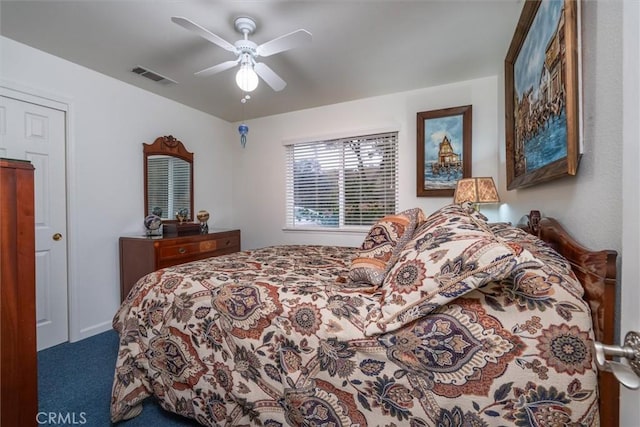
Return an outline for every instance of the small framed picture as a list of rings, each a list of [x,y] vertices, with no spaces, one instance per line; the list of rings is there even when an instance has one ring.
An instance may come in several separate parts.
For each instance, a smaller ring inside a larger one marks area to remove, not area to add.
[[[461,178],[471,177],[471,171],[472,105],[467,105],[417,113],[417,197],[453,197],[457,182]]]

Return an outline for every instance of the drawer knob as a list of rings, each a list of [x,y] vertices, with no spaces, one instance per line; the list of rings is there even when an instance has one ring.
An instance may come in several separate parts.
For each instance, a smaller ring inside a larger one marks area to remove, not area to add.
[[[178,249],[178,251],[181,255],[182,254],[186,253],[186,249],[182,247]]]
[[[227,240],[225,244],[227,246],[229,246],[231,242],[229,241],[231,240]]]

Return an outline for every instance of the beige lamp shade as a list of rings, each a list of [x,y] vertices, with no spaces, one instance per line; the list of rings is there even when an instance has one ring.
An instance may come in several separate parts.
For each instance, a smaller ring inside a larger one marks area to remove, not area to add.
[[[474,177],[461,179],[457,183],[457,184],[454,196],[454,203],[461,203],[468,201],[475,204],[488,203],[498,203],[500,201],[496,187],[492,177]]]

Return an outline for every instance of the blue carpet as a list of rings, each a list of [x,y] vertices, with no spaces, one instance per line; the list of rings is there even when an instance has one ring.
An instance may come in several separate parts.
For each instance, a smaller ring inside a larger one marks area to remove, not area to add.
[[[38,421],[45,425],[99,427],[113,425],[110,421],[110,399],[114,370],[118,348],[118,334],[114,331],[108,331],[75,343],[65,343],[38,352],[38,384],[39,408]],[[144,409],[139,417],[116,424],[125,427],[180,426],[198,426],[196,422],[170,413],[162,409],[153,398],[148,398],[144,403]]]

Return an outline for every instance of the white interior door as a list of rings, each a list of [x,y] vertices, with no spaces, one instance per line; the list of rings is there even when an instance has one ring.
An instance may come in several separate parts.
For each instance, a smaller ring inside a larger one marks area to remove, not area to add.
[[[35,222],[36,250],[36,290],[37,346],[39,350],[64,342],[68,340],[67,260],[66,225],[65,143],[66,139],[65,112],[5,96],[0,96],[0,157],[29,160],[35,168]]]

